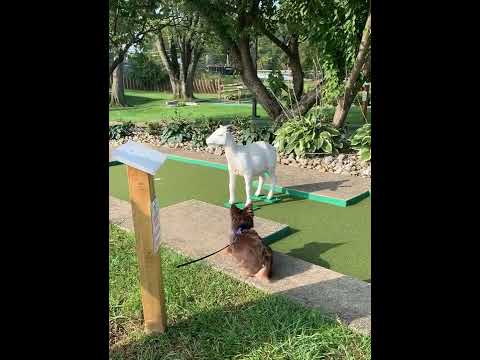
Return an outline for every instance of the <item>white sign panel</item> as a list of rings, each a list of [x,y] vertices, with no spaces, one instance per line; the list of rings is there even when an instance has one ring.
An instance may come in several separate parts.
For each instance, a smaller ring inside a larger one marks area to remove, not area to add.
[[[112,150],[112,160],[120,162],[152,175],[155,175],[156,171],[161,167],[167,158],[167,155],[140,143],[131,142],[131,141]]]
[[[159,209],[160,211],[159,203],[157,198],[156,198],[152,201],[151,206],[152,227],[153,243],[153,254],[157,254],[159,249],[160,243],[160,228]]]

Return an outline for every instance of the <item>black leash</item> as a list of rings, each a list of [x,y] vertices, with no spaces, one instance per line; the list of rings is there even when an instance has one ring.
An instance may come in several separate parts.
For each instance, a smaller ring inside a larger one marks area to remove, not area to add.
[[[247,227],[243,224],[239,226],[239,227],[234,233],[234,240],[233,242],[218,250],[210,254],[198,259],[194,260],[188,262],[177,266],[176,268],[179,268],[199,261],[209,257],[216,254],[221,251],[225,249],[231,245],[237,240],[239,235],[241,235],[244,230],[247,230]]]
[[[216,254],[217,253],[225,249],[231,245],[232,244],[228,244],[228,245],[222,248],[221,249],[214,252],[201,258],[194,260],[188,262],[180,265],[177,265],[177,268],[191,264],[209,257]]]

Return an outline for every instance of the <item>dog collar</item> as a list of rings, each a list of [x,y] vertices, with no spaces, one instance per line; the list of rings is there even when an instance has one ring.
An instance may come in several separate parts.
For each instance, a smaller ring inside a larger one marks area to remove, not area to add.
[[[233,232],[234,236],[239,236],[246,230],[247,230],[244,226],[243,224],[241,225],[234,231]]]

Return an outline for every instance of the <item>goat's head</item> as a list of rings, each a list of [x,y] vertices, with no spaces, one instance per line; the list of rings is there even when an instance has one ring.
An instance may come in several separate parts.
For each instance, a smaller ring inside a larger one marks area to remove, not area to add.
[[[206,140],[207,145],[226,145],[227,140],[227,136],[228,130],[231,125],[227,125],[227,126],[220,125],[220,127],[211,134]]]

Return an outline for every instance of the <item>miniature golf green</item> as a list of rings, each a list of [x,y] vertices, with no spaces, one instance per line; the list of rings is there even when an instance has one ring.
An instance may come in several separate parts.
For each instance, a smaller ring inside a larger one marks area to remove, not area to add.
[[[270,244],[272,249],[362,280],[370,281],[371,272],[370,265],[370,198],[365,199],[356,204],[345,208],[298,198],[284,197],[281,202],[273,204],[254,203],[260,206],[254,215],[288,225],[291,230],[290,234]],[[220,206],[228,199],[228,173],[222,170],[198,165],[187,164],[168,159],[154,177],[155,189],[161,208],[191,199],[195,199]],[[128,201],[128,186],[125,165],[110,166],[110,195]],[[237,181],[237,200],[244,200],[244,182],[240,177]]]

